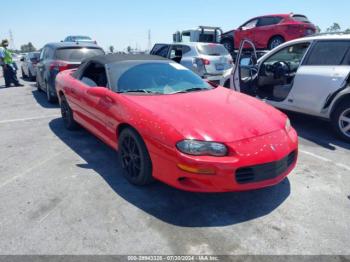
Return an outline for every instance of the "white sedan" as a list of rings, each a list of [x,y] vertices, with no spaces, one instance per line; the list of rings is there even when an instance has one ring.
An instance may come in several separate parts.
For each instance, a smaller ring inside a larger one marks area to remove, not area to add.
[[[269,52],[258,60],[242,55],[242,47],[238,55],[239,67],[235,67],[231,76],[226,78],[225,86],[261,99],[278,108],[315,116],[331,121],[336,132],[343,140],[350,141],[350,35],[337,34],[339,35],[322,35],[298,39],[285,43]],[[247,40],[241,47],[251,43]]]

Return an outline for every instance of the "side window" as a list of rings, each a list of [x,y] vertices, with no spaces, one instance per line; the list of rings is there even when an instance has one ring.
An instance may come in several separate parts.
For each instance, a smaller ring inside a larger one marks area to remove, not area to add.
[[[40,60],[43,60],[45,56],[46,48],[47,47],[44,47],[41,52],[40,55]]]
[[[278,24],[280,21],[281,23],[282,18],[278,17],[264,17],[260,18],[258,23],[257,26],[259,27],[264,26],[268,26]]]
[[[264,64],[266,63],[269,64],[273,64],[277,62],[282,62],[280,61],[286,62],[293,63],[293,65],[299,65],[301,62],[310,44],[311,43],[307,42],[305,43],[301,43],[293,45],[286,47],[283,49],[274,54],[265,61]]]
[[[182,46],[182,53],[185,54],[190,52],[191,50],[192,49],[188,46]]]
[[[342,64],[343,65],[350,65],[350,50],[348,50],[347,54]]]
[[[94,63],[90,63],[85,69],[80,78],[81,81],[85,84],[91,87],[97,86],[102,87],[108,87],[108,82],[105,68],[102,64]]]
[[[52,56],[53,51],[51,47],[44,48],[47,50],[45,50],[44,59],[48,59],[52,58],[53,54]]]
[[[346,64],[344,65],[349,65],[349,57],[350,45],[350,41],[322,41],[316,43],[312,49],[305,64],[306,65],[332,66],[341,65]]]
[[[49,59],[53,59],[54,58],[55,50],[52,48],[50,48],[48,53],[48,57]]]
[[[160,56],[167,58],[169,49],[170,47],[169,45],[165,45],[163,46],[153,54]]]
[[[256,27],[258,22],[258,19],[255,19],[251,20],[242,26],[241,25],[242,30],[248,30],[252,29]]]
[[[190,47],[181,45],[175,45],[177,46],[173,46],[170,53],[170,59],[173,59],[177,57],[182,57],[183,55],[184,54],[190,51],[191,50]]]
[[[160,44],[156,44],[152,49],[150,53],[150,54],[155,55],[156,55],[156,54],[159,50],[165,46],[167,45]]]

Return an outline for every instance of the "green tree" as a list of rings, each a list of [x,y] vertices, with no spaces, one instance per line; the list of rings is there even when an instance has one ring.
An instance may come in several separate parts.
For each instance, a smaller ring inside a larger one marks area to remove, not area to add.
[[[318,26],[316,26],[316,33],[321,33],[322,31],[322,29]]]
[[[132,49],[131,46],[128,46],[127,48],[127,52],[130,53],[131,53]]]
[[[344,31],[346,34],[350,34],[350,28],[349,28]]]
[[[337,32],[341,31],[341,28],[339,24],[337,23],[333,23],[333,25],[331,25],[328,29],[327,27],[327,32]]]
[[[21,52],[26,52],[24,53],[36,51],[36,49],[32,43],[30,41],[29,43],[21,46],[20,48]]]
[[[110,45],[112,46],[109,46],[109,49],[110,53],[114,53],[114,46]]]

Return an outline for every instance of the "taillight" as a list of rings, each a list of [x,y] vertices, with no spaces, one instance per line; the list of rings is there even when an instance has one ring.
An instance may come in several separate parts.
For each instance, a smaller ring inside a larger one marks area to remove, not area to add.
[[[210,60],[202,58],[202,61],[204,65],[210,65]]]
[[[68,64],[64,62],[55,62],[51,63],[51,64],[49,68],[50,71],[55,70],[59,71],[59,72],[69,69],[69,64]]]

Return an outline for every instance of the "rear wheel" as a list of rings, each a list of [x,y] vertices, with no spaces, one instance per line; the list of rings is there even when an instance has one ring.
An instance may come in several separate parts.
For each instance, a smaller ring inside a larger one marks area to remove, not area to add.
[[[50,103],[55,103],[57,101],[55,97],[51,94],[49,86],[47,82],[45,82],[46,89],[47,101]]]
[[[23,68],[21,68],[22,78],[25,79],[27,78],[27,76],[24,72]]]
[[[285,42],[284,38],[280,36],[276,36],[274,37],[270,40],[268,45],[268,49],[271,50],[275,48]]]
[[[129,182],[135,185],[143,186],[151,183],[154,181],[152,175],[152,163],[148,151],[144,142],[141,137],[137,132],[130,128],[125,128],[121,133],[119,137],[119,156],[122,167],[125,171],[124,174]]]
[[[37,91],[42,92],[42,90],[39,82],[38,75],[36,77],[36,85]]]
[[[65,126],[68,130],[76,130],[78,127],[78,125],[76,121],[75,121],[73,117],[73,113],[69,105],[64,96],[61,99],[61,101],[60,105],[62,118]]]
[[[28,71],[28,77],[32,82],[34,78],[29,68]]]
[[[344,140],[350,142],[350,101],[344,101],[337,107],[332,115],[331,121],[334,129],[338,136]]]

